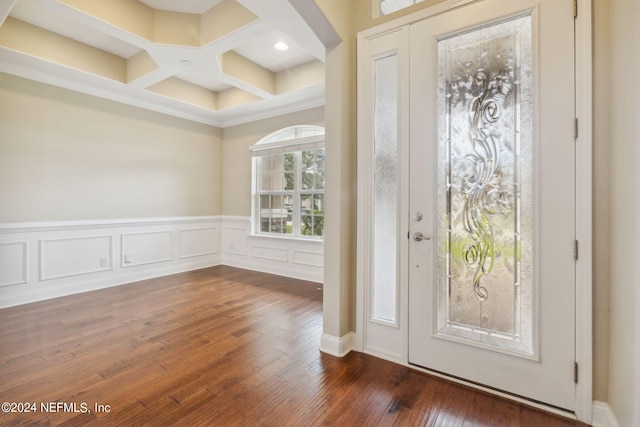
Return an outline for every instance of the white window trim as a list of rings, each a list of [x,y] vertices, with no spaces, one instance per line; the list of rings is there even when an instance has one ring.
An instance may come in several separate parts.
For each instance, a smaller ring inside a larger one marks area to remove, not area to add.
[[[259,167],[258,162],[261,157],[282,153],[295,152],[296,159],[295,164],[295,186],[294,190],[263,192],[267,194],[273,194],[292,195],[294,212],[299,212],[300,194],[324,194],[324,190],[301,190],[301,151],[305,150],[324,149],[325,145],[325,134],[307,137],[270,141],[273,138],[291,128],[310,128],[325,129],[320,126],[307,126],[303,125],[282,129],[264,138],[259,142],[249,147],[252,154],[252,210],[251,219],[252,225],[251,230],[252,236],[263,237],[270,237],[282,239],[291,239],[309,241],[323,241],[323,236],[305,236],[300,234],[301,219],[300,215],[294,215],[292,219],[292,226],[294,231],[291,235],[261,231],[259,214],[260,206],[260,178],[258,174]]]

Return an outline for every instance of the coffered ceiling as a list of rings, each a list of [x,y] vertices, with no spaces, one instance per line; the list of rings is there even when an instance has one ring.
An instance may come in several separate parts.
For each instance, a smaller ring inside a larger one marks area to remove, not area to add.
[[[324,64],[326,45],[336,42],[336,36],[312,0],[0,0],[0,71],[215,126],[225,127],[324,104]],[[284,42],[289,47],[285,52],[273,48],[276,42]]]

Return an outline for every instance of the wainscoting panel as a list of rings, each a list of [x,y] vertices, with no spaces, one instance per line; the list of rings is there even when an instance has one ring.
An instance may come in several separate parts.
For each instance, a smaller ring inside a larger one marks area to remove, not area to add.
[[[251,257],[270,261],[285,262],[285,264],[288,260],[288,250],[266,246],[259,246],[256,245],[252,246]]]
[[[27,223],[0,224],[0,308],[135,282],[141,280],[222,264],[315,282],[323,283],[323,241],[251,235],[250,217],[193,217]]]
[[[28,283],[28,241],[20,241],[18,242],[6,242],[0,243],[0,287],[5,286],[10,286]]]
[[[121,264],[122,268],[162,262],[167,262],[172,260],[172,230],[165,230],[161,231],[152,231],[122,234]]]
[[[209,227],[207,228],[187,229],[179,230],[179,259],[216,254],[218,251],[218,227]]]
[[[40,281],[55,279],[62,278],[84,274],[95,273],[112,269],[113,235],[100,235],[94,236],[67,237],[56,239],[40,239]]]
[[[221,258],[218,250],[220,222],[219,217],[192,217],[34,223],[0,224],[0,308],[99,289],[196,269],[219,265]]]
[[[314,267],[321,268],[323,267],[324,258],[324,254],[320,253],[297,250],[293,252],[293,263],[296,264]]]
[[[248,252],[247,245],[248,241],[249,229],[246,225],[244,220],[229,219],[223,220],[223,241],[224,253],[230,255],[235,255],[244,257],[248,256]]]
[[[222,236],[222,264],[321,283],[323,282],[324,248],[323,242],[318,240],[294,239],[275,236],[252,235],[251,230],[251,219],[247,217],[221,217]]]

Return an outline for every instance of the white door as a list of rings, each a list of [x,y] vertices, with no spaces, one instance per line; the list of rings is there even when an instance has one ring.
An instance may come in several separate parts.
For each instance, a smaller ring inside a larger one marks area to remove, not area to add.
[[[575,239],[574,53],[572,0],[484,0],[410,25],[410,107],[409,252],[409,363],[569,410],[575,410],[574,359],[575,345],[575,265],[573,248]]]

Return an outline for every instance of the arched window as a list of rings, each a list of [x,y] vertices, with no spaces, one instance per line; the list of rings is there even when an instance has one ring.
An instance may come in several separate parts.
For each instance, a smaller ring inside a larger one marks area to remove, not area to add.
[[[324,127],[308,125],[284,128],[266,137],[251,147],[253,155],[253,209],[254,233],[302,238],[322,239],[324,226],[325,153],[324,148]]]

